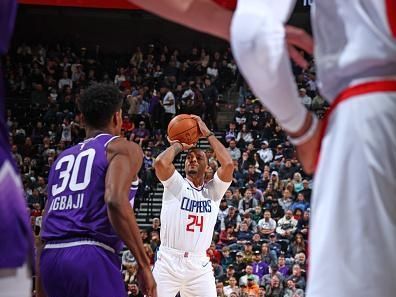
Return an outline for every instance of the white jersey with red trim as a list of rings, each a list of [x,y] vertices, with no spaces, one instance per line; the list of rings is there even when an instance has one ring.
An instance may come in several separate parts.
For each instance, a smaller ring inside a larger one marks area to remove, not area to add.
[[[164,187],[163,199],[161,213],[161,244],[167,247],[182,251],[201,254],[205,254],[210,245],[218,213],[220,201],[231,183],[221,181],[216,172],[213,179],[199,188],[197,188],[189,181],[181,176],[181,174],[175,170],[172,176],[167,181],[161,181]]]
[[[315,44],[315,60],[317,67],[318,81],[321,94],[331,103],[343,90],[349,86],[377,77],[382,77],[396,76],[396,5],[394,0],[366,0],[356,1],[334,0],[314,0],[311,13]]]

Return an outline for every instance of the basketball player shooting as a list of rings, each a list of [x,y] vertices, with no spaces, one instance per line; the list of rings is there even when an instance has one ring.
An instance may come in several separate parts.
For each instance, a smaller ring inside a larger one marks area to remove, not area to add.
[[[86,296],[94,297],[105,296],[121,297],[126,295],[125,289],[120,270],[121,263],[118,254],[122,246],[121,239],[132,252],[138,263],[138,276],[142,290],[149,296],[156,296],[155,283],[150,268],[150,264],[145,252],[136,221],[130,202],[131,196],[130,186],[142,164],[143,153],[138,145],[119,137],[122,124],[122,98],[118,89],[112,86],[97,84],[85,90],[78,103],[85,124],[87,137],[84,141],[62,152],[51,169],[48,182],[48,197],[41,235],[44,245],[40,260],[40,277],[47,297]]]
[[[170,141],[171,145],[157,157],[154,165],[157,176],[164,186],[163,200],[161,212],[161,244],[153,272],[157,284],[158,296],[163,297],[173,297],[180,291],[182,297],[204,296],[209,297],[216,297],[215,281],[210,260],[205,254],[210,245],[221,199],[232,182],[233,165],[232,160],[226,149],[207,127],[199,116],[190,116],[197,121],[202,137],[207,138],[218,159],[220,166],[211,181],[204,183],[204,176],[208,163],[205,153],[201,149],[176,141]],[[173,162],[176,156],[183,151],[187,151],[184,170],[186,175],[185,179],[175,168]]]

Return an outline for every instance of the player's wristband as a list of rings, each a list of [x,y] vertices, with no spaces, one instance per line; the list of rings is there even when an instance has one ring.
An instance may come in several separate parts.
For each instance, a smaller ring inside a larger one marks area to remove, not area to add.
[[[176,141],[176,142],[171,145],[178,143],[177,144],[181,145],[180,146],[180,152],[181,152],[184,150],[184,146],[183,145],[180,141]],[[177,153],[179,153],[178,151]]]
[[[214,136],[215,134],[212,132],[211,132],[204,137],[209,138],[210,136]]]
[[[312,122],[310,127],[307,131],[307,132],[302,135],[298,137],[292,138],[294,137],[289,137],[290,142],[295,146],[301,145],[302,144],[306,142],[311,138],[312,138],[317,128],[318,124],[318,119],[316,116],[312,116]]]

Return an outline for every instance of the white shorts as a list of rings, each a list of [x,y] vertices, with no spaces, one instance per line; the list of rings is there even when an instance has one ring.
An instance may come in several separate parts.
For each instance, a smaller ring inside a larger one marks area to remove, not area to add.
[[[0,297],[26,297],[31,296],[32,280],[30,272],[26,263],[22,267],[9,269],[0,269]]]
[[[160,246],[154,268],[153,273],[157,286],[158,297],[174,297],[179,291],[182,297],[216,297],[216,291],[215,280],[211,263],[205,254],[199,255],[189,253],[187,256],[184,251],[177,250],[162,246]]]
[[[378,296],[385,297],[395,296],[396,288],[396,156],[396,92],[377,92],[355,96],[339,104],[330,117],[327,131],[323,139],[320,157],[315,177],[311,211],[312,209],[310,236],[310,263],[307,293],[307,297],[349,297],[353,296],[366,297]]]

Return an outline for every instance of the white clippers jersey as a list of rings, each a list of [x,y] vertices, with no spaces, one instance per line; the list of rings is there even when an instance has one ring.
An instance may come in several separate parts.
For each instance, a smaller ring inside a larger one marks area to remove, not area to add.
[[[331,103],[343,89],[349,86],[371,78],[396,76],[396,34],[395,29],[391,24],[395,25],[396,11],[391,12],[391,1],[385,0],[353,0],[349,1],[341,0],[315,0],[311,13],[315,44],[315,56],[320,89],[322,94]]]
[[[164,187],[163,199],[161,213],[161,229],[160,234],[161,240],[161,244],[165,246],[187,252],[201,253],[205,254],[210,245],[218,213],[220,201],[231,183],[221,181],[216,173],[213,179],[198,189],[191,183],[180,175],[180,173],[175,170],[174,174],[167,181],[161,181]]]

